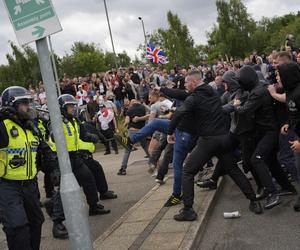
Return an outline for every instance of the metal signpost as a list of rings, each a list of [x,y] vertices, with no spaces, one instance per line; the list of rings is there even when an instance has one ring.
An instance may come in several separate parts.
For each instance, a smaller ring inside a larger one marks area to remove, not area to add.
[[[10,19],[15,31],[18,40],[21,45],[36,41],[39,62],[43,80],[45,86],[47,101],[55,141],[60,143],[56,144],[61,174],[61,189],[60,189],[70,240],[71,249],[78,250],[88,250],[93,249],[87,215],[87,209],[81,193],[80,188],[72,172],[69,156],[67,150],[65,136],[63,130],[63,123],[57,99],[57,94],[49,50],[46,37],[62,30],[61,26],[55,12],[52,4],[50,0],[3,0],[8,12]]]

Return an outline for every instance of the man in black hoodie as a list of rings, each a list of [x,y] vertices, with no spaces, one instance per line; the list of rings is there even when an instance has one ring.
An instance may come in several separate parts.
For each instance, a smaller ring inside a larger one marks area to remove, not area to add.
[[[232,71],[227,71],[222,77],[222,81],[225,83],[226,91],[221,98],[221,100],[223,107],[222,107],[226,114],[231,117],[227,119],[230,120],[230,139],[232,143],[233,148],[236,149],[244,138],[248,136],[249,131],[252,131],[254,127],[254,122],[248,114],[244,114],[240,115],[234,112],[234,108],[233,103],[235,99],[239,99],[243,103],[245,102],[248,96],[248,92],[243,90],[239,85],[238,80],[236,76],[236,72]],[[209,179],[196,183],[201,188],[216,189],[219,177],[225,174],[223,169],[221,163],[216,165],[213,175]],[[256,173],[253,168],[244,157],[244,156],[248,154],[242,154],[244,172],[246,173],[250,171],[259,189],[263,187]],[[241,144],[242,151],[244,151],[247,149],[245,144]]]
[[[245,66],[237,72],[237,77],[241,86],[245,91],[249,91],[248,99],[242,106],[240,100],[236,99],[234,104],[236,113],[240,115],[247,114],[251,116],[254,122],[254,128],[251,133],[243,140],[242,144],[247,145],[248,150],[243,152],[245,154],[245,158],[250,162],[258,175],[260,180],[265,188],[265,192],[266,200],[265,209],[270,209],[277,205],[279,205],[281,201],[271,176],[270,171],[282,188],[284,192],[296,193],[295,189],[289,182],[285,174],[279,164],[277,159],[278,131],[272,98],[269,93],[266,86],[262,84],[260,84],[258,76],[254,69],[249,66]]]
[[[288,110],[289,117],[289,121],[282,127],[281,132],[286,135],[289,127],[295,132],[295,140],[290,142],[291,148],[295,152],[296,165],[298,173],[298,183],[300,180],[299,178],[300,174],[300,144],[299,140],[300,136],[300,70],[299,66],[295,63],[289,63],[278,66],[278,69],[282,84],[286,92],[286,103]],[[300,195],[294,205],[294,210],[300,212]]]
[[[192,93],[184,102],[184,103],[175,113],[170,124],[168,132],[168,143],[174,143],[174,131],[177,126],[184,117],[189,114],[194,114],[195,118],[195,125],[199,138],[195,147],[192,151],[183,170],[182,184],[184,204],[184,209],[173,218],[178,221],[194,221],[197,217],[197,213],[193,210],[194,190],[194,176],[202,169],[204,165],[211,157],[216,156],[222,162],[222,166],[240,188],[250,201],[249,209],[257,214],[262,212],[259,202],[255,201],[255,194],[249,182],[238,167],[234,164],[227,130],[224,124],[224,116],[220,99],[211,87],[203,83],[201,73],[197,72],[191,72],[186,78],[186,87],[193,89]]]

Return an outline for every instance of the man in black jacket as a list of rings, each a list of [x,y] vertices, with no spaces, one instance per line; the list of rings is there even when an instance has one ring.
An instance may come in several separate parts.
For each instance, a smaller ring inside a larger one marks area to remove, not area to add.
[[[194,114],[195,120],[195,125],[199,138],[195,147],[192,151],[183,170],[182,185],[183,193],[184,207],[179,214],[175,215],[174,219],[178,221],[194,221],[197,217],[197,213],[193,210],[194,190],[194,177],[203,167],[206,162],[213,156],[217,156],[226,172],[230,175],[246,196],[250,201],[249,210],[258,214],[263,212],[259,203],[256,200],[255,194],[249,182],[238,167],[234,164],[227,130],[224,124],[224,116],[220,99],[210,86],[203,83],[201,73],[197,72],[191,72],[186,78],[186,87],[193,90],[192,94],[185,100],[183,105],[176,111],[170,124],[168,132],[168,143],[174,143],[174,130],[183,118],[188,114]]]
[[[289,63],[278,66],[278,70],[280,75],[281,81],[286,92],[286,103],[288,110],[289,118],[289,122],[282,127],[281,132],[286,135],[289,127],[295,132],[295,140],[290,142],[291,148],[294,152],[295,155],[296,165],[298,173],[298,182],[300,182],[300,144],[299,140],[300,136],[300,70],[299,66],[295,63]],[[300,211],[300,195],[294,205],[294,210],[298,212]]]
[[[247,145],[248,149],[243,152],[248,162],[251,162],[256,173],[257,173],[262,184],[265,188],[265,192],[266,200],[265,209],[270,209],[279,204],[280,204],[280,198],[272,179],[271,173],[283,189],[284,192],[296,193],[295,189],[289,182],[285,174],[279,164],[277,159],[278,131],[272,98],[269,93],[265,85],[260,84],[258,76],[254,69],[249,66],[245,66],[237,72],[239,83],[244,90],[249,91],[249,96],[242,106],[240,100],[236,99],[234,103],[235,111],[238,115],[243,115],[247,114],[251,116],[254,122],[254,127],[249,135],[245,137],[242,144]],[[245,122],[243,129],[247,129],[247,125]]]

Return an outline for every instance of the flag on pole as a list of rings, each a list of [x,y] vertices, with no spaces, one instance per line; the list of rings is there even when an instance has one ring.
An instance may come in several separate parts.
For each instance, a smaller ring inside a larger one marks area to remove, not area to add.
[[[165,52],[151,43],[148,43],[147,46],[146,54],[146,58],[152,62],[152,63],[163,64],[167,64],[169,62]]]

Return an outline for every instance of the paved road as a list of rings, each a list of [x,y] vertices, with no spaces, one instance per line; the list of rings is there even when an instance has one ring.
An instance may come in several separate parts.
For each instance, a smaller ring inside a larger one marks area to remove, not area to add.
[[[94,156],[103,166],[109,185],[109,189],[114,190],[118,195],[118,199],[112,200],[102,201],[106,208],[108,208],[112,210],[111,214],[107,215],[89,217],[89,219],[93,240],[97,238],[105,231],[131,207],[149,191],[156,184],[154,180],[147,172],[147,166],[144,157],[145,153],[141,150],[133,152],[130,158],[130,162],[134,165],[128,166],[127,176],[119,176],[116,174],[120,166],[123,150],[120,150],[119,155],[111,154],[104,157],[103,152],[95,153]],[[44,250],[61,250],[68,249],[68,240],[56,240],[52,238],[52,223],[49,217],[45,214],[46,220],[43,226],[41,249]],[[5,238],[1,229],[0,234],[0,250],[6,249]],[[40,187],[44,186],[41,182]],[[42,180],[42,176],[38,179]],[[43,198],[44,194],[42,194]]]
[[[227,179],[225,186],[217,200],[205,230],[199,249],[204,250],[253,250],[296,250],[300,249],[300,214],[293,211],[292,207],[296,196],[284,197],[281,205],[270,210],[265,211],[263,215],[255,215],[249,212],[247,207],[248,203],[231,180]],[[223,217],[223,211],[229,212],[237,210],[241,212],[241,218],[235,219],[229,219],[225,220]]]

